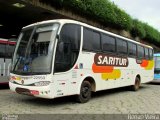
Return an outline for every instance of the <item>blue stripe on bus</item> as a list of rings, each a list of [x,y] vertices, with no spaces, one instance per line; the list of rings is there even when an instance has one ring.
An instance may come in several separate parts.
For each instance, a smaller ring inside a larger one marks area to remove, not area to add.
[[[156,57],[159,57],[160,55],[160,53],[158,53],[153,55]]]

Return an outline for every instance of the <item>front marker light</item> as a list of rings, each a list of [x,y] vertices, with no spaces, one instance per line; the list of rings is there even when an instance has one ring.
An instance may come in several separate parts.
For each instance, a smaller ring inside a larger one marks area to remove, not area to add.
[[[42,81],[34,83],[35,86],[46,86],[50,84],[52,82],[48,81]]]
[[[14,83],[14,80],[10,79],[9,82]]]
[[[9,76],[9,82],[14,83],[14,81],[13,77]]]

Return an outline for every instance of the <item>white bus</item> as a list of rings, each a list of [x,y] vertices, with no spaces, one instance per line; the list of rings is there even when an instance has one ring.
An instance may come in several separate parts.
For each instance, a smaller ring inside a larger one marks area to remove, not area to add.
[[[77,101],[84,103],[88,101],[91,97],[91,92],[126,86],[131,86],[135,91],[139,89],[140,83],[145,83],[153,80],[154,72],[153,50],[152,47],[145,45],[123,37],[77,21],[64,19],[53,20],[45,21],[37,23],[24,27],[21,32],[15,49],[9,85],[11,90],[16,92],[20,94],[32,95],[37,97],[46,98],[50,98],[50,99],[59,97],[72,95],[76,95]]]
[[[12,53],[13,55],[15,45],[16,43],[15,41],[11,41],[7,39],[1,38],[0,39],[0,84],[8,84],[9,80],[8,81],[10,72],[11,65]]]

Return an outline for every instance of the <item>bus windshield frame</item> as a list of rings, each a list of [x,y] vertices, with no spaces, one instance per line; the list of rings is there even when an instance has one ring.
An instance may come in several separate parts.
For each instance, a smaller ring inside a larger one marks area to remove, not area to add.
[[[28,28],[24,28],[20,34],[16,48],[14,53],[12,67],[11,72],[15,74],[24,75],[29,75],[46,74],[50,74],[52,69],[52,65],[53,53],[55,45],[55,41],[56,37],[60,24],[58,23],[54,23],[50,24],[36,25]]]

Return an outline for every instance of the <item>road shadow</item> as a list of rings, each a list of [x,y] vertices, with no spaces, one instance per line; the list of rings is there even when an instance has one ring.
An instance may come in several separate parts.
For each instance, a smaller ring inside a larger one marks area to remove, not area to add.
[[[0,84],[0,90],[5,89],[9,89],[9,85],[7,84]]]
[[[22,99],[19,99],[19,97],[15,98],[18,100],[16,101],[23,102],[29,104],[31,104],[43,106],[61,106],[67,104],[80,104],[76,102],[75,96],[68,96],[52,99],[48,99],[40,98],[25,96],[27,97],[22,98],[23,96],[24,95],[20,95]],[[99,91],[94,93],[93,91],[92,96],[91,100],[92,99],[96,99],[101,97],[108,96],[121,93],[128,92],[136,92],[134,91],[133,91],[129,88],[131,87],[122,87],[120,88],[111,89],[107,90]],[[146,89],[149,87],[145,86],[141,86],[139,90],[140,91],[144,89]]]
[[[137,92],[143,90],[143,89],[147,89],[148,87],[149,86],[145,86],[141,85],[138,91],[133,91],[131,88],[131,86],[122,87],[118,88],[116,88],[105,90],[99,91],[92,94],[92,98],[96,98],[106,96],[117,94],[125,93],[128,92],[128,93],[131,92]]]
[[[160,82],[151,82],[146,84],[150,85],[155,85],[160,86]]]
[[[76,97],[74,96],[65,96],[67,97],[63,97],[52,99],[46,99],[42,98],[28,97],[26,99],[26,97],[22,99],[19,99],[19,101],[17,97],[17,100],[20,102],[25,102],[23,103],[27,104],[25,103],[30,104],[41,106],[52,106],[50,107],[57,106],[61,106],[67,104],[77,104],[74,98]]]

